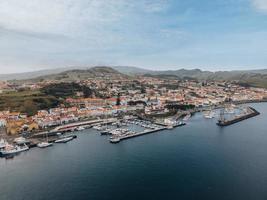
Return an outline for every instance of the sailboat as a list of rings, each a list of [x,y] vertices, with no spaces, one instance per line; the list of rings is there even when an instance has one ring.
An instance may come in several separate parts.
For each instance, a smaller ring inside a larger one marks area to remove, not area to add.
[[[204,114],[204,117],[207,119],[211,119],[215,117],[214,115],[216,114],[211,110],[207,112]]]
[[[53,143],[49,143],[48,141],[48,137],[46,132],[46,142],[41,142],[37,144],[37,147],[41,148],[45,148],[53,145]]]
[[[2,149],[6,146],[7,142],[3,139],[1,139],[0,142],[0,149]]]

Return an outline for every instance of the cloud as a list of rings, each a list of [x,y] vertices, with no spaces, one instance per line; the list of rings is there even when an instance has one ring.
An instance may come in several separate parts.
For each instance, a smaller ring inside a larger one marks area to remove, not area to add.
[[[260,11],[265,12],[267,12],[267,0],[252,0],[252,5],[253,3],[254,7]]]
[[[1,59],[0,68],[5,65],[29,65],[33,66],[59,64],[65,65],[79,63],[115,62],[133,51],[137,51],[145,46],[149,47],[154,44],[153,37],[158,37],[156,31],[160,29],[161,24],[156,19],[156,15],[166,11],[169,5],[169,0],[140,0],[136,1],[128,0],[27,0],[9,0],[7,1],[0,1],[0,61]],[[155,33],[151,33],[152,29]]]
[[[141,0],[136,2],[128,0],[44,0],[9,0],[7,1],[0,1],[0,26],[9,29],[22,31],[35,32],[62,34],[75,34],[82,31],[88,31],[89,28],[94,29],[117,22],[123,18],[128,16],[134,12],[138,12],[138,10],[142,10],[146,12],[159,12],[167,8],[167,0],[157,0],[153,1],[149,0]]]

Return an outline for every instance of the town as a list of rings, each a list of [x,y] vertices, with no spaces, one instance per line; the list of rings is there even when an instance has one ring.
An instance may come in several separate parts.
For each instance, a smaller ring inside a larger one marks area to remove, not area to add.
[[[144,133],[161,130],[165,127],[176,126],[180,124],[182,118],[189,118],[194,112],[203,111],[208,111],[221,106],[253,102],[262,102],[267,100],[267,90],[262,88],[246,87],[240,85],[233,82],[215,81],[177,80],[142,76],[113,78],[105,75],[101,78],[98,77],[66,84],[73,84],[91,89],[89,90],[78,90],[64,98],[58,97],[61,101],[58,105],[50,108],[36,110],[36,113],[30,113],[21,112],[11,107],[0,112],[1,137],[5,139],[5,141],[12,142],[19,138],[26,137],[36,144],[44,139],[44,133],[54,137],[54,141],[59,137],[58,132],[72,131],[95,126],[107,123],[113,123],[124,122],[125,119],[139,119],[146,120],[141,125],[148,125],[152,122],[150,131],[145,130]],[[35,92],[45,87],[52,87],[67,83],[55,80],[53,81],[41,81],[34,83],[26,83],[20,84],[5,82],[1,82],[0,86],[1,94],[19,93],[21,91]],[[62,141],[68,141],[65,136]],[[114,137],[112,141],[119,141]],[[64,85],[64,87],[69,87],[69,85]]]

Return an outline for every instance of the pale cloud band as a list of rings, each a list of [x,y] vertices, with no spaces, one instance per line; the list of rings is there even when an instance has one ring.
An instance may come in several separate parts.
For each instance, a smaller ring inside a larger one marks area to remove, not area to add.
[[[134,65],[151,67],[158,66],[190,67],[207,66],[211,68],[215,66],[229,66],[233,65],[248,66],[252,64],[259,66],[267,65],[265,47],[267,43],[264,35],[267,31],[266,26],[267,0],[226,0],[222,1],[206,0],[200,1],[192,0],[67,0],[2,0],[0,4],[0,71],[10,72],[75,65],[95,65],[99,64],[124,65]],[[242,12],[243,7],[249,8]],[[259,15],[259,11],[265,13]],[[251,13],[247,14],[248,9]]]
[[[252,2],[255,7],[256,8],[261,11],[267,12],[267,0],[252,0]]]

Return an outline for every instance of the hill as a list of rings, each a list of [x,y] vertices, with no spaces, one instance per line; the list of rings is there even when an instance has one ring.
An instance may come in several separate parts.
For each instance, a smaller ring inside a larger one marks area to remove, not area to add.
[[[46,81],[51,80],[55,80],[63,82],[67,82],[80,81],[85,80],[98,78],[104,80],[118,80],[123,78],[127,78],[127,75],[121,73],[114,69],[110,67],[104,67],[106,66],[100,67],[101,66],[97,67],[93,67],[88,69],[74,69],[65,71],[58,73],[41,76],[35,78],[23,80],[14,80],[12,81],[19,82],[38,82],[46,80]]]
[[[78,92],[82,92],[85,97],[91,97],[94,92],[95,95],[95,91],[91,90],[89,87],[75,83],[58,83],[56,84],[52,84],[44,87],[39,90],[26,90],[28,89],[22,90],[9,92],[0,94],[0,110],[5,110],[16,111],[26,113],[30,116],[36,114],[38,110],[47,109],[55,107],[62,103],[64,103],[64,99],[68,97],[75,97]]]
[[[201,80],[215,80],[235,81],[241,84],[250,86],[263,87],[267,88],[267,69],[254,70],[250,70],[220,71],[215,72],[207,71],[203,71],[199,69],[192,69],[190,70],[186,69],[172,70],[158,71],[154,70],[154,71],[136,67],[118,66],[111,67],[103,66],[97,67],[80,67],[62,68],[51,70],[45,70],[34,72],[18,74],[0,75],[0,79],[5,80],[16,79],[19,83],[21,80],[31,82],[36,82],[44,80],[56,80],[64,82],[68,82],[98,78],[112,80],[125,78],[129,78],[129,76],[140,75],[151,77],[161,78],[168,79],[177,79],[182,80],[186,79]]]

